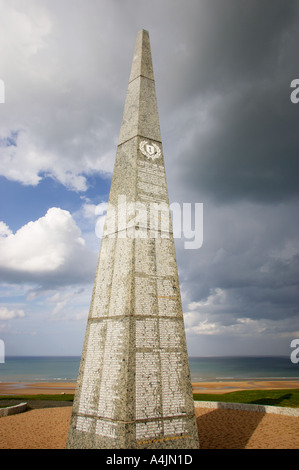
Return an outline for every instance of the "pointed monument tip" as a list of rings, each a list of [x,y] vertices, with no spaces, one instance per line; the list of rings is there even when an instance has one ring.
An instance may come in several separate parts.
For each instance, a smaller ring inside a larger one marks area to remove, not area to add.
[[[161,142],[161,137],[158,113],[151,53],[149,37],[145,30],[141,30],[137,36],[132,65],[125,105],[118,146],[136,136],[141,136],[148,138],[157,142]]]
[[[137,36],[134,55],[133,60],[129,82],[140,76],[140,75],[154,80],[153,71],[151,53],[150,42],[149,37],[149,33],[146,29],[141,29]]]
[[[145,29],[142,29],[138,32],[137,37],[137,42],[140,37],[142,42],[144,40],[149,42],[149,31]]]

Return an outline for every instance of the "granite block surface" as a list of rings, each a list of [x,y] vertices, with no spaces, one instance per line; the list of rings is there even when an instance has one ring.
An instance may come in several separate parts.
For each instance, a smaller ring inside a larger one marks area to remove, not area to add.
[[[67,444],[67,448],[94,448],[155,449],[198,448],[198,434],[195,416],[178,275],[171,220],[153,72],[148,31],[141,30],[137,38],[114,169],[105,224],[89,313]]]

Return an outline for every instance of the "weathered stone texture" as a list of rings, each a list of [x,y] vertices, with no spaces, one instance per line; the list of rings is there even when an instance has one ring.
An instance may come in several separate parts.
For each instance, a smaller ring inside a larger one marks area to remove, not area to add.
[[[141,31],[137,38],[111,188],[107,214],[95,280],[75,397],[67,447],[72,448],[198,448],[198,440],[177,269],[169,206],[151,57],[148,32]]]

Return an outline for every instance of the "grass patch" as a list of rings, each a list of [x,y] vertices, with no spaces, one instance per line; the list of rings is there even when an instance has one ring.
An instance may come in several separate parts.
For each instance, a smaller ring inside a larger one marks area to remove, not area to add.
[[[281,389],[279,390],[246,390],[233,392],[229,392],[224,394],[192,394],[195,401],[210,401],[225,402],[250,404],[268,405],[286,407],[299,408],[299,389]],[[41,400],[65,402],[66,401],[71,402],[74,398],[74,394],[51,394],[47,395],[43,394],[37,395],[4,395],[0,396],[0,408],[1,406],[1,400],[28,401]]]
[[[199,401],[209,401],[226,402],[248,404],[268,405],[286,407],[299,408],[299,389],[282,389],[278,390],[249,390],[230,392],[223,394],[193,394],[194,400]]]

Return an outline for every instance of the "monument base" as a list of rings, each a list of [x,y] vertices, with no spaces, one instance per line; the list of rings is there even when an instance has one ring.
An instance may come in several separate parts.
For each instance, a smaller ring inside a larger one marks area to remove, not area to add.
[[[194,417],[175,418],[164,420],[155,420],[144,422],[129,423],[113,422],[90,417],[79,417],[73,416],[71,422],[67,446],[68,449],[76,448],[77,449],[199,449],[199,441],[193,437],[197,435],[197,430],[194,429]],[[107,433],[115,431],[115,437],[109,436],[97,435],[98,428],[102,434],[105,428]],[[171,434],[168,430],[175,429],[175,426],[178,430],[177,434]],[[82,432],[84,425],[89,427],[88,431]],[[182,424],[185,432],[179,432],[182,428]]]

